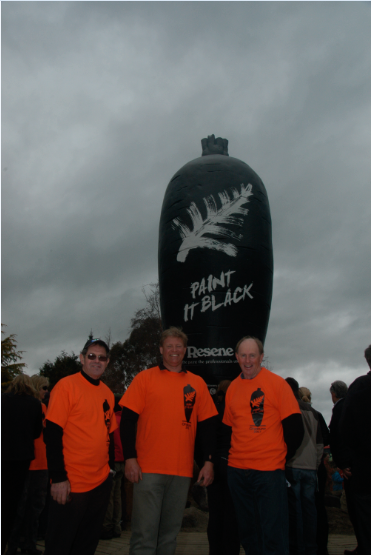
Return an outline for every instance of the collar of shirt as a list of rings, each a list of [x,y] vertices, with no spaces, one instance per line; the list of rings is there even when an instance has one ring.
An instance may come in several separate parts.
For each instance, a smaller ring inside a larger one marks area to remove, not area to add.
[[[344,400],[344,398],[339,398],[341,399],[337,399],[339,400],[335,402],[337,403],[335,403],[333,409],[339,402]]]
[[[170,371],[164,366],[163,362],[159,364],[160,371],[161,370],[165,370]],[[182,367],[181,372],[187,373],[187,371],[184,365],[182,363]]]
[[[93,385],[98,386],[100,383],[100,379],[94,379],[92,378],[88,375],[82,370],[81,369],[81,373],[84,378]]]

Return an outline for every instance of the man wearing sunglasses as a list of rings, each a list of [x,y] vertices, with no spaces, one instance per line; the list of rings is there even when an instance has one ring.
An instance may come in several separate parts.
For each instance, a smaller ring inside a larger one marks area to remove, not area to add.
[[[82,368],[81,372],[61,379],[52,390],[46,420],[45,436],[49,474],[51,479],[51,501],[47,534],[45,555],[94,555],[98,543],[112,485],[112,473],[109,466],[114,467],[114,457],[110,456],[109,448],[113,441],[113,433],[117,426],[114,411],[115,402],[113,393],[100,379],[109,362],[109,349],[106,343],[100,339],[89,339],[80,354]]]

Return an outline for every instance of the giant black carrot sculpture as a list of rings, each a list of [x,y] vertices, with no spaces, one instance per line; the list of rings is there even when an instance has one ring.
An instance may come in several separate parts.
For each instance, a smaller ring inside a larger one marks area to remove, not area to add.
[[[159,234],[159,275],[161,312],[164,328],[174,325],[181,327],[189,337],[189,342],[185,362],[194,372],[203,376],[210,386],[224,378],[233,378],[238,374],[239,368],[234,356],[235,343],[244,335],[254,335],[264,342],[267,330],[272,295],[273,263],[270,210],[265,187],[258,175],[245,163],[228,155],[228,140],[211,136],[202,140],[202,157],[193,160],[181,168],[170,181],[166,191],[162,209]]]

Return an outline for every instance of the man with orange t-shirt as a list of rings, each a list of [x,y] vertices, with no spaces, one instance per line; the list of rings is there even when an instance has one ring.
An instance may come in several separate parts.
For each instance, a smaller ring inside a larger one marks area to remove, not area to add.
[[[105,342],[100,339],[89,339],[80,354],[82,368],[81,372],[66,377],[60,380],[52,390],[46,420],[45,436],[49,473],[51,480],[51,497],[45,555],[94,555],[99,539],[112,485],[114,458],[113,432],[117,427],[114,411],[115,402],[113,392],[99,380],[109,362],[109,349]]]
[[[193,474],[194,444],[197,431],[203,446],[204,464],[197,479],[206,487],[213,482],[213,464],[211,460],[215,445],[217,411],[203,379],[185,369],[182,364],[186,351],[187,337],[181,330],[173,327],[163,332],[160,341],[160,349],[164,364],[139,372],[119,402],[123,408],[120,428],[125,461],[125,475],[134,485],[133,508],[131,527],[130,555],[173,555],[176,547],[176,537],[181,527],[190,481]]]
[[[236,356],[242,372],[232,383],[227,391],[223,423],[232,428],[232,436],[228,462],[228,483],[235,506],[239,527],[240,540],[246,554],[273,555],[287,555],[289,550],[288,508],[285,473],[285,462],[293,456],[301,443],[304,432],[301,413],[291,388],[283,379],[261,366],[264,357],[263,346],[260,340],[253,337],[243,337],[236,346]]]

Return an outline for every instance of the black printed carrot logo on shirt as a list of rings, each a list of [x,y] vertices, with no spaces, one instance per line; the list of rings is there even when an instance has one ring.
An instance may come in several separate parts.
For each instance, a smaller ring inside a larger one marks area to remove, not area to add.
[[[260,433],[265,430],[265,425],[262,425],[262,421],[264,416],[264,405],[265,395],[263,391],[259,388],[252,393],[250,400],[251,413],[254,424],[254,426],[250,426],[250,429],[253,429],[255,433]]]
[[[183,388],[184,406],[186,422],[186,423],[183,424],[188,424],[187,429],[189,426],[191,417],[195,403],[196,399],[196,390],[189,385],[189,384]]]
[[[109,412],[110,410],[110,406],[107,400],[108,399],[106,399],[103,404],[103,408],[105,424],[108,430],[110,429],[110,416]]]

